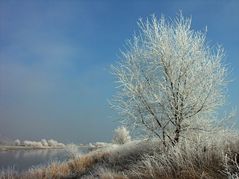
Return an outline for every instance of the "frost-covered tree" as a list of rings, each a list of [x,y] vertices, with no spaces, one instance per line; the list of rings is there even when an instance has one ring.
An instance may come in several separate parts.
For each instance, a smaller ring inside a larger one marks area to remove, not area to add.
[[[113,106],[122,116],[123,122],[145,130],[146,131],[157,136],[166,144],[166,141],[170,141],[173,145],[178,142],[184,132],[190,130],[196,130],[197,128],[193,127],[193,123],[198,123],[197,119],[202,119],[202,116],[208,116],[224,103],[224,92],[226,72],[227,70],[222,61],[224,54],[222,47],[210,47],[206,41],[206,34],[199,31],[196,31],[191,28],[191,18],[184,18],[181,14],[173,20],[168,21],[162,16],[159,20],[154,16],[149,20],[144,21],[139,20],[138,25],[140,30],[127,44],[126,50],[122,52],[121,58],[119,63],[112,67],[114,73],[116,77],[119,91],[112,101]]]
[[[21,145],[21,141],[18,139],[17,138],[14,142],[14,145],[18,146]]]
[[[116,128],[114,132],[115,132],[113,138],[113,143],[118,144],[124,144],[130,141],[131,139],[131,135],[130,137],[129,132],[126,127],[123,126],[121,127]]]
[[[44,147],[47,147],[48,145],[48,143],[46,139],[42,139],[41,142]]]

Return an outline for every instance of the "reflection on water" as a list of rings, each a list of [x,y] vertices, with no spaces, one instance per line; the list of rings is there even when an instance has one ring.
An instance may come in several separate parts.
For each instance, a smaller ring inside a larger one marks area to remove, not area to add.
[[[46,165],[52,161],[62,161],[67,159],[67,155],[65,151],[62,149],[43,149],[39,150],[20,150],[4,151],[0,151],[0,169],[5,169],[10,167],[14,167],[16,170],[21,171],[25,170],[34,166],[42,165]]]

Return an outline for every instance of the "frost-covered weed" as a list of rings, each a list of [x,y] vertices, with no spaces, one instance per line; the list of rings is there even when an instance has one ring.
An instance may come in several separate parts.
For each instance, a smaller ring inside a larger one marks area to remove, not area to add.
[[[80,157],[81,155],[81,154],[77,145],[73,144],[69,144],[64,147],[64,148],[66,152],[69,157],[70,158],[75,159]]]
[[[219,131],[215,131],[212,133],[202,133],[197,136],[193,136],[187,139],[185,138],[179,142],[176,146],[168,148],[162,152],[146,153],[138,163],[133,165],[130,170],[129,175],[136,175],[142,177],[162,178],[166,177],[171,178],[179,177],[194,178],[199,178],[203,176],[207,178],[213,177],[220,178],[238,175],[238,163],[239,158],[237,154],[239,153],[239,136],[238,134],[228,130],[221,130]],[[230,161],[230,165],[225,161],[225,156],[227,156],[227,161]]]
[[[16,171],[14,167],[8,167],[10,168],[0,170],[0,179],[14,179],[18,176],[18,172]]]

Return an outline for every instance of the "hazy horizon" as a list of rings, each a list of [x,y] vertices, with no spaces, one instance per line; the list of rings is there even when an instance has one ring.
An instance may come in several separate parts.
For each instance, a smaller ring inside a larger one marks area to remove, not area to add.
[[[146,18],[153,14],[159,17],[163,14],[168,18],[174,18],[180,9],[185,16],[192,16],[192,27],[196,30],[207,31],[207,39],[210,45],[221,44],[225,49],[226,54],[225,63],[229,65],[230,72],[228,80],[234,80],[228,84],[228,96],[225,106],[221,111],[227,111],[235,106],[239,106],[239,53],[238,45],[239,41],[239,10],[239,1],[233,0],[223,0],[219,2],[215,0],[209,2],[205,1],[150,1],[143,0],[137,1],[98,1],[94,0],[88,1],[84,0],[80,1],[9,1],[1,0],[0,5],[0,135],[15,139],[38,140],[44,138],[52,138],[65,143],[85,143],[99,141],[110,141],[115,127],[121,124],[116,121],[119,116],[111,110],[108,101],[116,91],[113,77],[110,71],[110,65],[116,63],[119,55],[127,40],[137,31],[137,22],[139,18]]]

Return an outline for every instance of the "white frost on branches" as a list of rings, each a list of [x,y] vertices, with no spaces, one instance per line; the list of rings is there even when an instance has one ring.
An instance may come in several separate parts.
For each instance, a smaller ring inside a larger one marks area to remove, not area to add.
[[[206,36],[204,33],[191,29],[191,18],[184,18],[181,14],[175,19],[168,22],[163,16],[159,20],[154,16],[145,22],[141,20],[138,23],[139,29],[139,33],[132,38],[127,45],[126,51],[122,51],[121,60],[117,65],[113,66],[113,72],[116,76],[119,92],[112,101],[112,106],[122,115],[123,123],[143,129],[148,133],[154,134],[164,141],[168,140],[173,144],[177,143],[184,132],[190,130],[201,130],[200,127],[194,127],[193,123],[199,123],[195,120],[200,120],[213,112],[224,103],[224,90],[227,69],[222,63],[224,53],[222,47],[212,48],[206,43]]]

